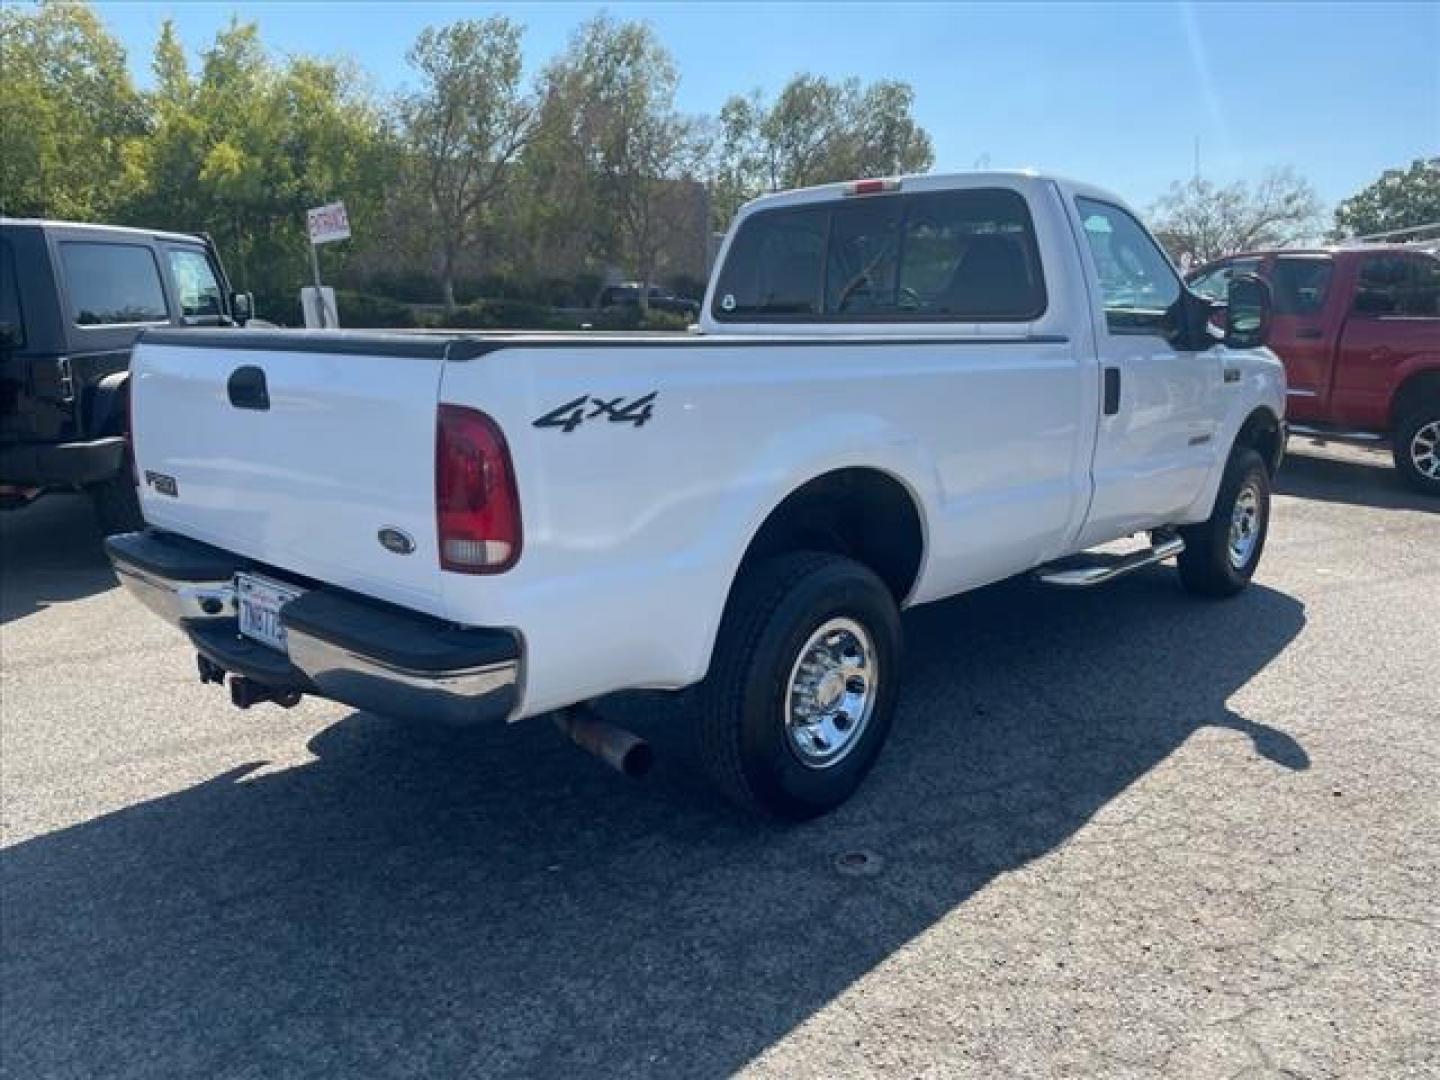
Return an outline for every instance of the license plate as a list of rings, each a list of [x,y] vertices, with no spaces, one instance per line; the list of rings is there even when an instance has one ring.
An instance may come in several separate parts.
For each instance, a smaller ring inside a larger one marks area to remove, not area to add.
[[[235,574],[235,586],[239,617],[239,629],[241,634],[282,652],[287,650],[286,635],[280,616],[283,606],[301,595],[304,590],[264,577],[243,572]]]

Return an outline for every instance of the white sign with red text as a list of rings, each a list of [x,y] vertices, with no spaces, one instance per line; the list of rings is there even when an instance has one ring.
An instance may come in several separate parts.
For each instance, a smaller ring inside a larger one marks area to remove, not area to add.
[[[347,212],[343,202],[337,202],[307,210],[307,223],[310,242],[315,245],[349,239],[351,235]]]

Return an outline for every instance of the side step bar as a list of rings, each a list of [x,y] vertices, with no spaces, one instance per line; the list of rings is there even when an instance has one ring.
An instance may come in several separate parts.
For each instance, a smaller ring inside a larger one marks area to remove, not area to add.
[[[1037,571],[1036,576],[1044,584],[1066,588],[1084,588],[1100,585],[1180,554],[1185,548],[1184,539],[1178,536],[1168,536],[1149,548],[1131,553],[1114,562],[1096,566],[1060,569],[1049,571]]]
[[[1294,423],[1290,423],[1288,427],[1290,434],[1318,439],[1348,442],[1379,442],[1387,438],[1384,434],[1367,431],[1349,431],[1341,429],[1331,429]]]

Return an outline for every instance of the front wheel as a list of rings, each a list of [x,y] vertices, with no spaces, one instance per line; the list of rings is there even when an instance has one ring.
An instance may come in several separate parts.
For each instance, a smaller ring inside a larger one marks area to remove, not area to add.
[[[1260,455],[1248,446],[1233,450],[1220,485],[1212,515],[1204,522],[1179,529],[1186,546],[1177,561],[1182,584],[1193,594],[1211,597],[1230,597],[1243,590],[1253,575],[1261,557],[1268,532],[1271,493],[1270,476]]]
[[[873,572],[853,560],[832,554],[805,552],[770,558],[743,572],[726,607],[710,672],[700,693],[700,742],[704,767],[720,791],[743,809],[789,820],[808,820],[839,806],[857,788],[874,763],[889,732],[896,703],[901,637],[898,610],[892,594]]]
[[[1440,395],[1419,406],[1408,410],[1396,427],[1393,439],[1393,452],[1396,469],[1411,487],[1425,494],[1440,497]]]

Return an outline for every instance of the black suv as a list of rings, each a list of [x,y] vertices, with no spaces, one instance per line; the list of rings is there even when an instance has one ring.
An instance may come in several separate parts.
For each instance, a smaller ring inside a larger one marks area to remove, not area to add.
[[[60,222],[0,218],[0,510],[22,506],[50,489],[84,489],[92,494],[102,529],[109,534],[142,525],[128,450],[128,362],[132,347],[143,330],[152,326],[239,326],[251,317],[250,295],[232,293],[214,244],[206,236]]]
[[[699,317],[700,303],[692,299],[681,297],[671,291],[655,286],[649,288],[648,307],[654,310],[678,314],[693,318]],[[638,308],[642,286],[635,282],[606,286],[601,292],[596,305],[599,309],[629,308]]]

